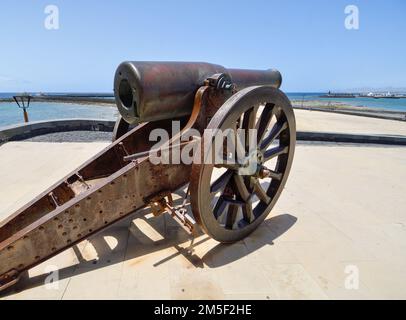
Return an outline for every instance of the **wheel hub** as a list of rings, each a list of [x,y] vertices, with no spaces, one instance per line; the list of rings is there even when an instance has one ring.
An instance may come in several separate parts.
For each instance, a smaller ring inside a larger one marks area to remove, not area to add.
[[[242,162],[241,166],[238,170],[238,174],[244,176],[250,176],[257,175],[259,168],[261,168],[264,161],[263,162],[264,158],[262,151],[258,149],[252,151]]]

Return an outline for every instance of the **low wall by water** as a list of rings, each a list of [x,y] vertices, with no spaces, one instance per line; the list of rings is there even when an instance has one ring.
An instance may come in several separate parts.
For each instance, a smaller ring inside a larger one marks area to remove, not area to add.
[[[113,121],[94,119],[56,119],[58,120],[30,122],[30,123],[14,125],[0,128],[0,144],[9,141],[17,141],[26,139],[41,135],[60,132],[79,131],[93,131],[112,132],[114,128],[115,122]]]
[[[397,145],[406,145],[406,136],[377,135],[355,134],[348,133],[350,134],[327,132],[321,132],[297,131],[297,140],[300,141],[330,142],[337,143],[345,143],[368,144]]]

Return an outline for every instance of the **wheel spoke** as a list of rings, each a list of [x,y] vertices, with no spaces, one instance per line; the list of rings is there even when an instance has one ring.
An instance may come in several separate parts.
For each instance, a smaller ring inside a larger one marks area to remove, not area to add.
[[[277,123],[272,129],[270,133],[262,142],[260,146],[261,151],[262,150],[266,150],[270,144],[272,144],[276,138],[280,135],[283,130],[287,129],[288,126],[286,122],[282,123]]]
[[[245,149],[245,145],[243,139],[239,139],[241,138],[245,138],[238,133],[240,132],[237,128],[237,124],[235,123],[230,129],[234,130],[233,131],[233,139],[231,140],[227,140],[227,152],[230,152],[235,156],[231,158],[236,162],[238,167],[238,159],[244,158],[246,154]],[[233,164],[222,165],[220,163],[220,166],[224,167],[228,167],[235,170],[236,166],[237,165]],[[227,162],[230,160],[228,158]],[[228,149],[231,148],[231,150]]]
[[[213,213],[216,219],[218,219],[224,211],[228,204],[224,199],[223,197],[219,197],[219,198],[213,210]]]
[[[283,146],[279,146],[268,150],[264,153],[264,160],[267,161],[282,154],[286,154],[288,151],[288,147]]]
[[[236,219],[238,211],[238,206],[234,204],[230,204],[228,208],[226,219],[225,227],[228,229],[232,229]]]
[[[246,140],[245,136],[241,137],[241,135],[236,129],[235,131],[235,141],[234,150],[236,157],[236,162],[238,162],[238,159],[243,158],[246,154],[246,150],[245,146],[247,144],[243,141]]]
[[[216,164],[215,167],[218,168],[224,168],[232,170],[237,170],[242,166],[237,163],[223,163],[221,164]]]
[[[252,107],[252,108],[245,112],[243,120],[243,126],[245,137],[245,149],[248,153],[249,149],[250,139],[250,134],[249,136],[250,129],[254,129],[255,127],[256,122],[256,118],[258,107]]]
[[[255,128],[256,118],[258,107],[253,107],[244,113],[243,124],[242,128],[246,130]]]
[[[276,180],[281,180],[283,175],[283,174],[267,168],[266,170],[268,171],[268,177]]]
[[[250,201],[248,201],[242,208],[243,217],[245,221],[247,224],[251,223],[254,219],[255,218],[253,213],[252,206],[252,202]]]
[[[255,193],[261,201],[265,203],[269,203],[271,199],[270,198],[267,194],[265,190],[262,187],[258,179],[254,185],[254,191]]]
[[[228,170],[220,176],[212,185],[210,189],[211,194],[212,193],[216,193],[219,191],[220,191],[225,188],[225,187],[228,183],[229,182],[231,177],[233,174],[234,173],[230,170]]]
[[[274,114],[274,105],[267,104],[265,106],[258,123],[257,140],[259,144],[262,140],[268,126],[271,121]]]
[[[235,174],[234,177],[234,181],[237,188],[239,194],[244,202],[247,202],[249,199],[251,195],[251,193],[249,192],[242,176]]]

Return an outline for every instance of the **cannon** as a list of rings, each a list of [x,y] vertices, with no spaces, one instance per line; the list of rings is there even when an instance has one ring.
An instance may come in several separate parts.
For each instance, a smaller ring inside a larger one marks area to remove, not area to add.
[[[215,64],[183,62],[124,62],[117,69],[114,80],[115,99],[120,114],[116,122],[111,144],[0,223],[0,291],[16,283],[22,273],[142,208],[149,207],[154,215],[168,213],[193,235],[199,228],[219,242],[228,243],[242,239],[255,230],[271,211],[279,197],[287,180],[293,159],[296,140],[295,116],[289,100],[279,88],[283,79],[277,70],[255,70],[227,69]],[[174,205],[172,193],[187,186],[187,193],[181,205]],[[150,137],[157,130],[170,132],[167,140],[158,142]],[[192,161],[179,161],[179,153],[189,155]],[[180,130],[173,133],[173,123],[178,123]],[[152,161],[153,157],[168,160],[160,162]]]

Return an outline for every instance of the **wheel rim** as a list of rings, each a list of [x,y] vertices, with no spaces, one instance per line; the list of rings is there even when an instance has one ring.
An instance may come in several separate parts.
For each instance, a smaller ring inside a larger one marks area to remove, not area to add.
[[[232,242],[243,238],[255,229],[267,216],[278,199],[287,179],[292,163],[296,139],[294,114],[288,98],[278,89],[263,86],[247,88],[237,93],[218,110],[206,129],[234,130],[239,129],[253,129],[258,140],[255,148],[249,149],[248,137],[235,141],[244,155],[243,159],[254,160],[256,170],[246,175],[241,175],[243,163],[239,160],[236,166],[228,164],[193,164],[190,188],[191,192],[191,205],[196,219],[206,232],[215,239],[222,242]],[[214,143],[215,136],[204,136],[205,143]]]

